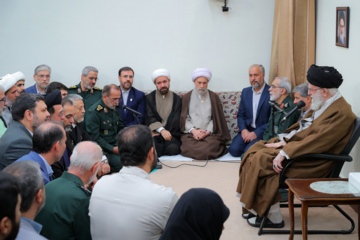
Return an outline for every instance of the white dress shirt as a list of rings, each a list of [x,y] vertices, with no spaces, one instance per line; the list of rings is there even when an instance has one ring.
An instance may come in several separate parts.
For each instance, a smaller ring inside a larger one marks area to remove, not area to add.
[[[178,199],[176,193],[170,188],[158,185],[151,181],[148,173],[137,167],[123,167],[119,173],[103,177],[96,183],[90,200],[89,213],[91,224],[91,231],[92,239],[111,240],[115,239],[130,240],[159,239],[159,238]]]

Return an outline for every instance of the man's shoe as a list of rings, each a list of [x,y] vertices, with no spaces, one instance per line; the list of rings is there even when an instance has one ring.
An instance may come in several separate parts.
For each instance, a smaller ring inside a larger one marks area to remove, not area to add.
[[[257,217],[249,218],[247,221],[250,226],[254,227],[259,228],[262,220],[263,218],[258,216]],[[282,221],[279,223],[274,223],[267,219],[265,224],[264,227],[265,228],[283,228],[284,226],[284,221]]]
[[[247,214],[242,214],[242,216],[244,219],[248,219],[251,218],[256,217],[254,214],[250,213],[245,213]]]

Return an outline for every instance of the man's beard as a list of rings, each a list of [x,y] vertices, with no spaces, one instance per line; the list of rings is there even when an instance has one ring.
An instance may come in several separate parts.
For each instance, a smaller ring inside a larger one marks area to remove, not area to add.
[[[345,30],[342,35],[341,33],[339,36],[340,42],[345,43]]]
[[[12,101],[9,100],[7,96],[5,96],[5,101],[6,99],[7,106],[11,108],[12,106]],[[5,106],[4,107],[5,109]]]
[[[255,85],[251,84],[252,88],[255,89],[259,88],[261,86],[262,82],[260,81],[261,82],[256,82],[256,84]],[[255,82],[255,81],[254,80],[254,82]]]
[[[38,118],[36,114],[34,112],[34,118],[32,122],[32,126],[35,131],[36,127],[38,127],[41,123],[45,122],[43,121],[42,121]],[[46,121],[48,120],[44,120]]]
[[[198,94],[202,96],[207,92],[207,89],[205,88],[195,88]]]
[[[112,105],[109,99],[107,99],[106,102],[107,107],[110,109],[114,110],[116,108],[116,104],[113,105],[113,103]]]
[[[65,132],[69,132],[72,131],[72,127],[71,129],[72,125],[71,124],[64,127]]]
[[[94,88],[89,85],[84,81],[84,83],[83,83],[85,88],[89,90],[92,90]]]
[[[275,101],[279,99],[281,95],[280,91],[273,93],[270,94],[270,99],[271,101]]]
[[[164,87],[158,91],[163,95],[166,95],[168,93],[169,89],[168,87]]]
[[[86,184],[90,184],[91,183],[96,179],[98,171],[100,167],[101,163],[100,163],[97,168],[93,176],[90,177]]]
[[[10,234],[4,239],[7,240],[12,240],[16,239],[17,234],[18,234],[20,223],[17,223],[15,219],[10,221],[12,222],[12,228]]]
[[[323,101],[324,99],[321,94],[317,94],[317,93],[311,96],[312,100],[311,107],[312,110],[317,111],[323,106]]]

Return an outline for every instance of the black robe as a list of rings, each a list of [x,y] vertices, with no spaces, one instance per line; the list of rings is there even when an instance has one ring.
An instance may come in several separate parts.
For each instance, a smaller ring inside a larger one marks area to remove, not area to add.
[[[155,146],[158,156],[167,155],[176,155],[180,153],[180,146],[181,144],[180,139],[181,135],[180,128],[181,99],[177,94],[173,93],[173,101],[171,113],[168,117],[166,124],[164,128],[171,133],[172,137],[172,141],[167,141],[160,135],[154,137]],[[148,126],[155,122],[162,122],[163,120],[158,113],[156,109],[156,99],[155,101],[156,94],[156,90],[146,96],[146,125]]]

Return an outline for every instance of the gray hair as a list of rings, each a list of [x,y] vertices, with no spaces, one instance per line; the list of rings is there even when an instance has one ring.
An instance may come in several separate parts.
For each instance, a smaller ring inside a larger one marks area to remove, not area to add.
[[[94,72],[98,73],[98,69],[92,66],[86,66],[82,71],[82,75],[86,76],[88,75],[90,71],[94,71]]]
[[[83,99],[80,95],[76,94],[69,94],[64,98],[63,102],[65,100],[69,100],[72,104],[73,106],[75,103],[75,101],[79,100],[83,100]]]
[[[103,88],[102,92],[102,96],[109,96],[110,94],[111,89],[119,90],[120,92],[120,87],[114,84],[108,84],[110,85],[105,85]]]
[[[308,83],[305,83],[301,84],[297,86],[293,89],[293,93],[299,92],[300,96],[304,98],[308,96]]]
[[[34,71],[34,74],[37,75],[39,71],[41,71],[45,70],[49,71],[50,74],[51,72],[51,68],[47,65],[43,64],[38,66],[37,66]]]
[[[330,95],[334,95],[338,90],[337,88],[328,88],[328,91]]]
[[[279,86],[279,88],[284,88],[286,90],[286,94],[290,94],[291,92],[291,83],[289,79],[285,77],[277,77],[274,79],[280,79]]]
[[[21,195],[22,199],[20,208],[21,212],[27,212],[30,208],[33,202],[38,191],[44,187],[44,183],[42,174],[38,163],[34,161],[30,160],[25,160],[23,161],[15,162],[6,167],[3,171],[8,173],[16,177],[20,183],[21,189]]]
[[[0,92],[5,92],[5,91],[4,87],[0,85]]]
[[[262,74],[265,74],[265,68],[260,64],[255,64],[251,65],[249,69],[255,66],[259,67],[261,71]]]
[[[102,159],[102,151],[100,147],[97,143],[90,141],[85,141],[78,143],[75,147],[71,156],[70,168],[74,167],[79,168],[79,170],[83,173],[85,172],[83,171],[88,171],[95,165],[93,164],[99,163]]]

